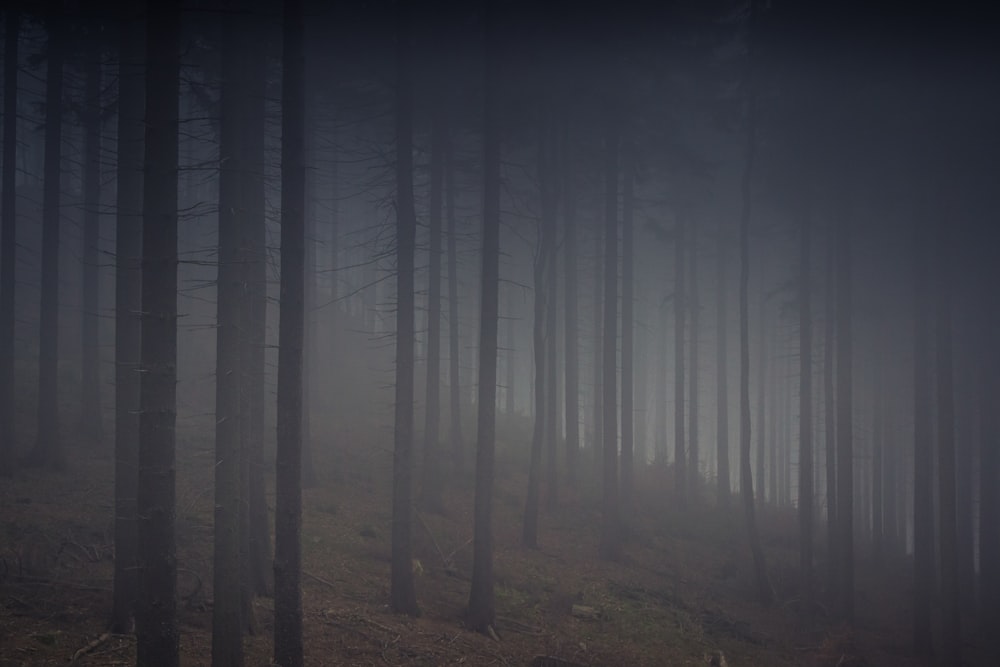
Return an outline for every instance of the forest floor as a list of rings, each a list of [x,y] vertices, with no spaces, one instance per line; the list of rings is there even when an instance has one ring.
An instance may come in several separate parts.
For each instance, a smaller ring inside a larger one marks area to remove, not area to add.
[[[472,483],[450,484],[445,497],[446,514],[417,513],[413,529],[417,595],[423,614],[414,620],[388,610],[390,526],[389,448],[358,446],[317,457],[318,484],[304,492],[304,614],[306,665],[705,665],[711,653],[721,651],[730,667],[800,665],[924,665],[909,655],[908,575],[904,566],[874,572],[862,562],[858,568],[857,621],[854,632],[826,617],[824,605],[816,605],[816,623],[809,625],[797,597],[797,526],[794,512],[764,509],[759,517],[777,602],[767,609],[757,604],[738,497],[727,515],[708,509],[681,510],[666,492],[670,471],[647,467],[637,479],[636,507],[628,513],[629,536],[618,563],[598,560],[599,509],[595,493],[574,494],[563,488],[556,511],[542,511],[538,551],[519,546],[525,479],[523,463],[500,451],[495,499],[495,570],[499,641],[467,631],[462,623],[471,573]],[[0,481],[0,665],[128,665],[134,662],[134,637],[104,634],[110,613],[112,568],[112,462],[109,455],[72,451],[70,472],[55,473],[21,469],[15,479]],[[178,442],[177,523],[182,665],[210,665],[213,453],[210,442]],[[247,665],[270,665],[273,606],[268,598],[255,602],[258,632],[246,640]],[[592,618],[573,615],[574,604],[592,609]],[[712,506],[710,488],[701,488],[704,502],[691,507]]]

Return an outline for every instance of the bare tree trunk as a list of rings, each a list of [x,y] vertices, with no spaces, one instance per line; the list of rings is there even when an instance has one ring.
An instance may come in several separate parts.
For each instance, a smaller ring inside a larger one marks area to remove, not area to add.
[[[800,214],[800,262],[798,282],[799,340],[799,489],[798,505],[800,540],[800,571],[803,605],[807,618],[812,619],[814,596],[813,565],[813,537],[814,525],[813,500],[814,496],[813,479],[812,347],[811,276],[811,223],[809,210],[802,210]]]
[[[614,560],[619,556],[621,539],[618,476],[617,360],[618,290],[618,232],[619,122],[615,112],[607,109],[605,145],[605,206],[604,268],[603,359],[603,465],[603,493],[600,550],[601,557],[607,560]]]
[[[101,48],[96,40],[91,46],[85,74],[85,122],[83,184],[83,233],[81,273],[82,311],[81,334],[81,433],[93,445],[99,445],[103,438],[100,371],[100,348],[98,338],[99,306],[99,218],[101,175]]]
[[[602,360],[603,348],[602,338],[603,326],[603,306],[602,291],[604,287],[603,222],[595,216],[596,226],[594,232],[594,276],[593,295],[594,299],[593,308],[594,325],[593,342],[593,364],[594,374],[593,397],[593,450],[594,468],[595,474],[599,475],[603,453],[603,436],[604,430],[603,421],[604,417],[603,404],[603,364]]]
[[[962,665],[960,588],[959,581],[958,536],[957,531],[955,419],[952,338],[952,256],[950,252],[951,237],[945,221],[939,227],[935,308],[936,377],[937,399],[938,472],[939,495],[938,500],[941,598],[943,627],[942,640],[942,660],[955,665]]]
[[[144,99],[145,95],[144,40],[145,27],[140,15],[142,5],[129,7],[119,18],[119,98],[118,102],[116,234],[115,407],[115,551],[111,631],[122,634],[132,631],[138,584],[136,561],[136,498],[138,486],[139,412],[141,308],[141,262],[142,248]]]
[[[43,190],[40,327],[39,338],[39,375],[37,421],[37,440],[28,460],[28,464],[60,469],[65,463],[59,435],[58,384],[58,309],[60,222],[60,190],[64,43],[65,38],[60,4],[53,2],[46,17],[49,32],[46,83],[46,107]]]
[[[767,392],[768,344],[768,336],[766,312],[766,297],[762,288],[759,297],[758,310],[759,314],[758,335],[758,365],[756,377],[757,381],[757,444],[755,461],[756,467],[756,477],[759,490],[757,503],[762,505],[765,500],[765,459],[768,448],[766,439],[767,427],[767,416],[768,396]]]
[[[578,320],[578,294],[576,192],[574,187],[571,142],[567,121],[567,127],[563,136],[563,153],[562,158],[563,176],[565,242],[565,327],[565,402],[567,473],[567,481],[571,488],[575,488],[577,483],[579,451],[580,447]]]
[[[496,622],[494,598],[492,513],[494,474],[499,280],[500,182],[500,148],[499,125],[501,112],[497,95],[498,75],[498,47],[494,17],[495,5],[491,2],[486,5],[485,29],[484,134],[484,191],[482,273],[480,330],[479,397],[477,408],[477,427],[476,484],[474,506],[474,549],[471,586],[467,617],[467,625],[476,632],[491,633]]]
[[[835,401],[835,322],[836,318],[835,245],[833,238],[833,229],[831,226],[827,237],[824,333],[824,400],[826,481],[827,583],[826,591],[832,601],[839,585],[839,559],[836,546],[837,540],[838,513],[837,492],[836,420]]]
[[[914,479],[913,488],[914,590],[913,625],[915,650],[922,655],[930,655],[932,650],[931,606],[934,587],[934,531],[932,479],[933,463],[933,447],[931,436],[932,392],[930,321],[929,306],[927,302],[931,287],[929,278],[930,264],[930,240],[922,222],[918,222],[914,274]]]
[[[675,390],[674,401],[674,462],[676,491],[678,500],[682,505],[685,501],[687,480],[686,469],[685,418],[685,355],[684,350],[685,328],[685,315],[687,304],[685,288],[685,222],[679,217],[675,223],[674,308],[675,320],[674,324],[675,340],[674,352],[675,362],[674,386]]]
[[[841,216],[837,230],[837,337],[837,399],[838,509],[839,531],[837,537],[837,544],[840,578],[838,585],[840,592],[840,610],[846,620],[854,622],[854,526],[853,468],[852,369],[852,332],[851,239],[850,219],[847,214]]]
[[[748,56],[748,68],[747,79],[750,89],[747,105],[747,140],[744,170],[741,183],[742,205],[740,224],[740,284],[739,288],[740,308],[740,403],[741,424],[740,435],[741,486],[749,541],[753,558],[759,598],[762,604],[768,605],[773,601],[774,593],[769,581],[763,552],[756,523],[753,483],[750,455],[751,431],[749,392],[749,328],[748,305],[749,261],[749,228],[751,216],[751,189],[755,150],[755,100],[753,88],[751,52]],[[753,18],[751,5],[751,23]]]
[[[984,313],[988,313],[986,325],[978,346],[986,361],[980,364],[978,376],[979,396],[980,450],[979,473],[979,499],[980,627],[990,633],[1000,626],[1000,531],[995,530],[1000,523],[1000,446],[1000,423],[996,408],[996,398],[1000,393],[1000,355],[996,347],[997,336],[1000,332],[1000,319],[993,305],[995,301],[995,290],[988,276],[979,286],[980,298]]]
[[[141,310],[142,314],[137,513],[139,592],[136,614],[137,664],[171,667],[179,665],[179,637],[177,621],[175,515],[176,500],[175,479],[176,370],[177,348],[178,111],[180,84],[179,24],[180,12],[178,2],[162,2],[149,4],[146,31],[145,143],[143,200]]]
[[[441,276],[443,179],[444,169],[444,149],[446,128],[444,119],[438,111],[432,122],[432,131],[429,230],[430,239],[429,246],[427,352],[425,386],[425,417],[421,496],[421,505],[427,509],[438,512],[443,511],[443,502],[441,494],[442,476],[441,452],[439,450],[440,408]]]
[[[455,210],[455,196],[456,190],[453,148],[450,138],[446,133],[445,138],[445,169],[446,187],[448,278],[449,300],[449,338],[450,446],[452,454],[453,470],[458,477],[465,471],[465,449],[462,436],[461,413],[460,358],[457,247],[457,218]]]
[[[698,343],[700,307],[697,274],[698,232],[697,225],[692,222],[689,244],[690,252],[690,297],[687,302],[690,313],[689,390],[688,409],[689,413],[688,438],[688,492],[695,502],[699,502],[698,493],[700,489],[699,407],[699,390],[698,386],[699,374],[699,347]]]
[[[0,205],[0,287],[0,476],[8,476],[13,473],[16,457],[16,443],[14,423],[14,399],[15,395],[14,376],[14,308],[16,245],[16,163],[18,68],[18,45],[20,29],[20,13],[15,9],[8,9],[5,15],[3,145]]]
[[[419,614],[414,585],[411,557],[413,429],[414,375],[414,264],[416,221],[413,197],[413,167],[412,146],[413,124],[413,99],[411,70],[410,19],[408,6],[399,5],[397,18],[396,145],[397,227],[397,282],[395,418],[393,468],[392,541],[390,605],[394,612],[415,616]]]
[[[629,146],[624,150],[622,216],[622,285],[621,402],[621,503],[627,510],[632,502],[634,471],[634,251],[634,200],[635,160],[633,147]]]
[[[874,379],[872,389],[874,394],[872,402],[873,406],[871,452],[872,467],[871,474],[871,499],[872,549],[873,561],[876,568],[881,568],[884,558],[884,539],[883,484],[885,467],[884,446],[884,436],[885,402],[884,397],[885,385],[884,380],[885,368],[880,360],[873,370]],[[876,353],[879,357],[882,353],[881,346],[877,346]]]
[[[305,327],[305,133],[305,91],[304,12],[302,0],[285,0],[283,5],[282,68],[281,213],[280,247],[281,257],[277,402],[274,586],[274,662],[284,667],[300,667],[303,663],[301,570],[303,415],[303,351]]]
[[[557,380],[558,357],[557,350],[558,326],[558,219],[557,212],[559,198],[557,176],[557,144],[549,118],[545,128],[543,167],[548,185],[548,213],[542,220],[549,233],[548,251],[549,257],[546,269],[546,326],[545,337],[547,366],[545,423],[546,463],[546,506],[549,510],[556,508],[558,495],[557,453],[558,449],[558,398],[559,388]]]
[[[668,347],[666,334],[667,328],[667,308],[665,300],[657,307],[659,326],[657,330],[658,348],[658,357],[656,381],[656,422],[655,433],[656,443],[655,460],[658,464],[666,466],[669,458],[667,440],[668,406],[667,385],[668,387],[667,374]]]
[[[717,504],[726,510],[730,504],[731,482],[729,453],[728,362],[727,322],[728,317],[727,298],[727,261],[726,226],[720,219],[717,243],[717,291],[716,295],[717,305],[716,317],[717,329],[717,380],[716,384],[717,432],[716,464],[717,468]]]

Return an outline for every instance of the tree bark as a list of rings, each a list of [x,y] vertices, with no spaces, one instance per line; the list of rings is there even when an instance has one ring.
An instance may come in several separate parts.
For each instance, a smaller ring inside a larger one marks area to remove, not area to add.
[[[852,390],[852,328],[851,243],[850,219],[845,211],[838,222],[836,238],[837,283],[836,354],[837,429],[838,511],[839,530],[837,537],[840,601],[840,611],[847,622],[854,623],[854,507]]]
[[[59,436],[58,379],[58,310],[60,223],[60,194],[64,42],[65,38],[60,4],[54,1],[46,18],[49,32],[45,100],[46,116],[44,130],[45,143],[44,147],[40,323],[39,340],[39,373],[37,423],[37,440],[28,460],[28,464],[60,469],[65,463]]]
[[[675,224],[674,327],[675,336],[674,356],[675,360],[674,379],[674,466],[676,491],[678,500],[682,505],[685,501],[687,481],[686,466],[687,461],[685,437],[685,357],[684,348],[686,311],[687,301],[685,290],[685,223],[679,216]]]
[[[800,584],[806,617],[812,619],[814,596],[813,569],[813,501],[814,497],[813,480],[812,348],[811,275],[811,224],[809,211],[800,211],[799,243],[800,262],[798,282],[799,336],[799,491],[798,503],[800,550]]]
[[[565,350],[565,383],[566,461],[567,482],[571,488],[576,488],[580,445],[578,320],[578,295],[576,193],[573,183],[573,159],[569,129],[567,124],[563,137],[563,148],[562,155],[564,207],[563,211],[565,231],[565,310],[564,342]]]
[[[716,296],[717,304],[716,319],[717,353],[716,411],[717,429],[716,457],[717,477],[717,503],[720,508],[728,509],[731,495],[731,481],[729,453],[728,362],[727,322],[728,318],[727,297],[727,261],[726,225],[720,219],[717,244],[717,291]]]
[[[603,457],[602,461],[603,485],[602,519],[600,545],[600,556],[607,560],[618,559],[621,540],[618,477],[617,357],[618,301],[618,236],[619,120],[614,110],[607,110],[605,145],[605,205],[603,329],[602,341],[603,353],[602,357]]]
[[[452,455],[453,470],[459,478],[465,471],[465,448],[462,435],[461,414],[460,355],[458,276],[457,245],[457,218],[455,208],[455,197],[456,191],[453,147],[450,138],[445,135],[445,154],[447,249],[449,301],[449,363],[450,423],[449,436]]]
[[[917,222],[916,259],[914,270],[914,456],[913,510],[914,524],[914,596],[913,619],[914,645],[917,652],[923,655],[930,655],[932,650],[931,607],[935,578],[933,570],[934,552],[934,533],[932,471],[933,444],[931,439],[932,415],[930,318],[927,300],[931,285],[929,278],[930,262],[930,242],[921,222]]]
[[[16,163],[18,68],[18,45],[20,30],[20,12],[10,8],[5,14],[3,141],[2,172],[0,184],[0,251],[0,476],[12,476],[16,458],[16,443],[14,421],[15,410],[14,357],[14,299],[16,275]]]
[[[428,305],[424,437],[421,496],[421,505],[426,509],[437,512],[443,511],[441,461],[441,453],[439,449],[440,417],[441,266],[443,183],[444,163],[443,148],[445,141],[444,135],[447,130],[440,112],[432,120],[429,236]]]
[[[476,484],[474,504],[474,547],[471,588],[466,621],[472,630],[486,634],[492,632],[496,622],[493,573],[493,538],[492,515],[494,474],[499,278],[500,186],[500,147],[499,126],[501,113],[497,91],[499,61],[493,2],[486,4],[485,33],[484,129],[483,172],[484,184],[483,237],[480,331],[479,396],[477,408],[477,425]]]
[[[412,488],[414,373],[414,264],[416,221],[413,196],[413,159],[412,155],[413,111],[409,8],[403,3],[398,9],[397,21],[396,84],[396,113],[397,267],[396,365],[393,472],[391,580],[390,604],[393,611],[414,616],[419,614],[414,585],[411,557],[412,550],[411,537],[413,503]]]
[[[621,390],[621,505],[628,510],[632,502],[634,471],[634,249],[634,194],[635,164],[634,147],[627,146],[623,156],[622,231],[622,296]]]
[[[175,0],[149,4],[146,28],[146,71],[142,254],[141,309],[142,313],[137,515],[139,594],[136,612],[137,664],[173,667],[179,664],[179,638],[177,618],[175,517],[176,505],[175,472],[176,375],[177,345],[178,113],[180,85],[179,23],[181,9]]]
[[[836,548],[838,519],[837,506],[837,466],[836,443],[835,379],[836,319],[835,244],[833,238],[833,228],[828,229],[826,261],[824,335],[824,411],[825,429],[824,438],[826,470],[826,506],[827,592],[832,601],[839,584],[839,559]]]
[[[274,593],[274,662],[284,667],[300,667],[303,663],[301,569],[303,415],[303,353],[305,322],[305,135],[305,94],[304,9],[302,0],[284,0],[282,38],[281,211],[280,250],[281,254],[276,443]]]
[[[140,17],[141,5],[131,7],[121,14],[119,28],[119,97],[118,104],[115,298],[116,302],[115,341],[115,548],[111,631],[120,634],[131,632],[138,585],[136,562],[136,498],[138,487],[139,411],[140,362],[142,221],[143,205],[143,149],[145,80],[144,75],[144,22]]]
[[[93,445],[98,446],[103,438],[100,371],[100,348],[98,338],[99,306],[99,218],[101,175],[101,51],[99,42],[95,41],[91,46],[85,74],[84,130],[83,219],[81,278],[82,306],[81,339],[81,434]]]
[[[688,412],[688,491],[696,503],[701,499],[697,497],[700,489],[699,407],[699,369],[699,346],[698,342],[700,306],[698,290],[697,269],[698,237],[697,226],[693,221],[690,225],[691,232],[689,241],[690,255],[690,296],[687,300],[687,307],[690,312],[689,389]]]

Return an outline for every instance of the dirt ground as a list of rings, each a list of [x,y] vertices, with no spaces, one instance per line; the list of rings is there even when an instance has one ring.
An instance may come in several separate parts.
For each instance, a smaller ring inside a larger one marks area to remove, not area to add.
[[[387,447],[336,447],[316,442],[319,485],[304,492],[304,604],[307,665],[705,665],[721,650],[729,667],[768,666],[922,665],[909,655],[906,566],[874,574],[859,565],[858,621],[854,632],[827,618],[826,607],[817,605],[812,627],[798,600],[795,514],[764,510],[760,519],[777,603],[767,609],[757,605],[738,498],[728,516],[709,508],[711,489],[698,490],[706,502],[686,511],[670,497],[668,470],[647,468],[638,475],[636,507],[628,513],[628,538],[618,563],[597,560],[599,513],[595,492],[561,490],[557,510],[542,513],[539,551],[519,547],[525,480],[522,462],[500,458],[495,498],[497,641],[468,631],[461,625],[471,573],[472,485],[452,483],[446,493],[446,515],[416,513],[414,564],[421,617],[413,620],[388,611],[390,506]],[[112,462],[107,452],[71,451],[69,472],[20,471],[14,480],[0,480],[0,665],[131,665],[134,660],[134,637],[105,634],[111,603],[112,557]],[[212,519],[212,443],[178,442],[178,560],[182,665],[210,664]],[[257,634],[246,638],[247,665],[270,665],[273,607],[270,599],[256,600]]]

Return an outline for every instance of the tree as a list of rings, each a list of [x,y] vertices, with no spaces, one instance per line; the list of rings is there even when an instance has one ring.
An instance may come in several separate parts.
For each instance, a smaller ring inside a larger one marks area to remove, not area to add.
[[[629,144],[623,152],[622,227],[622,298],[621,386],[621,502],[627,511],[632,501],[634,470],[634,284],[634,211],[635,147]]]
[[[284,0],[283,9],[281,156],[281,259],[278,368],[277,392],[274,589],[274,662],[283,667],[300,667],[303,663],[301,571],[303,380],[302,373],[305,320],[305,219],[305,106],[304,9],[302,0]]]
[[[740,258],[739,310],[740,314],[740,457],[741,487],[749,542],[753,559],[759,599],[762,604],[769,605],[773,600],[774,594],[768,579],[764,556],[756,523],[754,495],[750,453],[751,431],[749,392],[749,327],[748,304],[749,262],[749,229],[751,217],[751,187],[755,154],[756,102],[753,86],[752,55],[753,6],[751,3],[748,31],[748,46],[746,79],[749,91],[746,107],[746,142],[743,174],[741,179]]]
[[[799,212],[799,266],[798,289],[799,334],[799,453],[798,507],[800,540],[800,564],[801,590],[807,617],[811,617],[813,610],[813,449],[812,380],[812,328],[810,294],[811,263],[810,248],[811,239],[809,213],[804,210]]]
[[[562,161],[563,167],[563,189],[564,199],[563,210],[565,233],[564,241],[565,247],[565,310],[564,342],[565,350],[565,389],[566,459],[567,482],[572,489],[576,486],[580,443],[579,426],[579,362],[578,339],[578,297],[576,191],[573,186],[573,167],[568,120],[563,137]]]
[[[442,510],[441,483],[441,454],[439,450],[440,408],[441,281],[442,210],[444,165],[444,149],[446,129],[442,115],[439,110],[432,120],[432,131],[429,230],[430,239],[429,248],[427,348],[425,402],[425,421],[423,463],[423,476],[421,490],[421,504],[427,509],[438,511]]]
[[[395,116],[396,132],[396,252],[397,265],[396,366],[393,471],[391,577],[390,604],[393,611],[414,616],[419,614],[414,585],[411,558],[413,413],[414,389],[414,265],[416,218],[413,197],[412,149],[413,99],[411,70],[410,25],[409,9],[404,2],[399,4],[397,19]]]
[[[461,409],[458,280],[457,242],[457,218],[455,210],[455,171],[453,146],[450,138],[446,133],[444,150],[446,189],[446,207],[448,277],[449,361],[450,421],[449,435],[454,471],[457,475],[465,471],[465,449],[462,436]]]
[[[146,54],[145,121],[142,250],[141,363],[137,508],[139,592],[136,614],[137,664],[173,667],[179,664],[179,639],[177,622],[175,514],[176,510],[175,455],[177,326],[178,116],[180,76],[179,31],[180,8],[176,1],[149,4],[146,28]]]
[[[717,379],[716,383],[717,433],[716,453],[717,467],[717,504],[724,509],[728,508],[731,494],[730,477],[729,444],[728,373],[727,322],[728,318],[727,297],[727,267],[728,263],[726,237],[726,227],[720,217],[717,246],[717,306],[716,317],[717,327],[716,331],[717,343]]]
[[[837,296],[836,367],[838,483],[838,510],[837,514],[839,525],[837,540],[840,601],[840,610],[846,620],[854,622],[854,550],[853,545],[854,493],[853,484],[852,349],[851,326],[852,317],[851,256],[851,237],[850,220],[842,210],[836,231],[836,290]]]
[[[4,82],[2,179],[0,191],[0,475],[11,475],[16,457],[14,418],[14,327],[15,319],[14,306],[16,246],[16,167],[18,44],[20,28],[20,13],[15,9],[7,9],[5,17]]]
[[[46,78],[44,172],[42,228],[41,291],[39,346],[39,374],[36,443],[28,459],[28,464],[53,468],[64,466],[64,456],[59,438],[58,381],[58,309],[60,221],[60,190],[62,118],[63,70],[65,38],[60,2],[51,2],[46,17],[49,35]]]
[[[835,247],[833,240],[833,230],[831,226],[827,240],[824,310],[824,358],[823,367],[824,419],[825,475],[826,483],[827,589],[830,599],[834,598],[839,579],[838,556],[836,549],[838,524],[837,495],[835,383],[836,312]]]
[[[684,503],[686,483],[685,410],[685,363],[684,346],[686,305],[684,260],[685,250],[685,238],[684,221],[679,216],[675,223],[674,305],[674,351],[675,363],[674,386],[674,458],[676,491],[679,502]]]
[[[620,549],[620,519],[618,477],[617,361],[618,301],[618,239],[619,121],[616,111],[609,107],[606,112],[604,158],[605,181],[604,279],[602,350],[602,396],[603,418],[602,456],[603,489],[600,555],[607,560],[617,559]]]
[[[219,160],[218,253],[216,352],[215,457],[215,501],[213,583],[212,664],[237,667],[243,664],[241,604],[241,509],[247,500],[241,478],[243,463],[241,401],[241,312],[242,306],[241,227],[246,224],[242,188],[243,173],[246,169],[242,153],[242,127],[244,111],[247,107],[244,89],[242,36],[245,31],[244,21],[232,18],[223,26],[221,105]]]
[[[930,321],[927,297],[931,286],[928,276],[930,265],[930,243],[922,222],[918,222],[916,229],[914,277],[914,469],[913,497],[914,535],[914,596],[913,619],[914,645],[918,653],[929,656],[932,650],[931,615],[932,592],[935,579],[933,570],[934,550],[934,522],[933,518],[932,465],[933,447],[931,438],[932,418]]]
[[[955,419],[952,338],[952,276],[949,222],[943,221],[938,225],[935,302],[935,369],[937,396],[938,482],[939,539],[941,600],[943,628],[942,639],[942,655],[944,662],[961,666],[961,609],[960,598],[956,494],[956,466]]]
[[[697,502],[698,500],[700,464],[699,427],[698,420],[699,410],[698,367],[699,351],[698,336],[699,332],[700,308],[697,274],[698,228],[696,224],[691,224],[690,253],[690,295],[687,301],[687,308],[690,312],[690,347],[689,360],[690,364],[688,409],[689,413],[688,444],[689,461],[687,470],[689,491]]]
[[[83,161],[83,243],[81,269],[82,314],[81,331],[81,406],[80,433],[94,445],[99,444],[103,437],[103,426],[100,395],[100,347],[98,343],[99,299],[98,281],[99,277],[99,217],[101,178],[101,43],[96,36],[91,36],[85,68],[85,97],[83,110],[84,138]]]
[[[492,510],[494,477],[499,282],[500,178],[500,102],[497,87],[499,83],[499,44],[496,32],[495,3],[487,2],[484,21],[485,39],[483,179],[484,186],[482,274],[478,380],[476,478],[474,505],[474,546],[471,587],[466,621],[472,630],[486,634],[495,634],[496,615],[494,598]]]
[[[139,412],[141,313],[141,260],[142,250],[144,104],[145,88],[143,60],[144,52],[144,27],[137,7],[133,6],[119,16],[119,79],[115,283],[115,514],[113,604],[111,626],[113,632],[124,634],[131,631],[138,582],[136,564],[136,497],[138,486]]]

